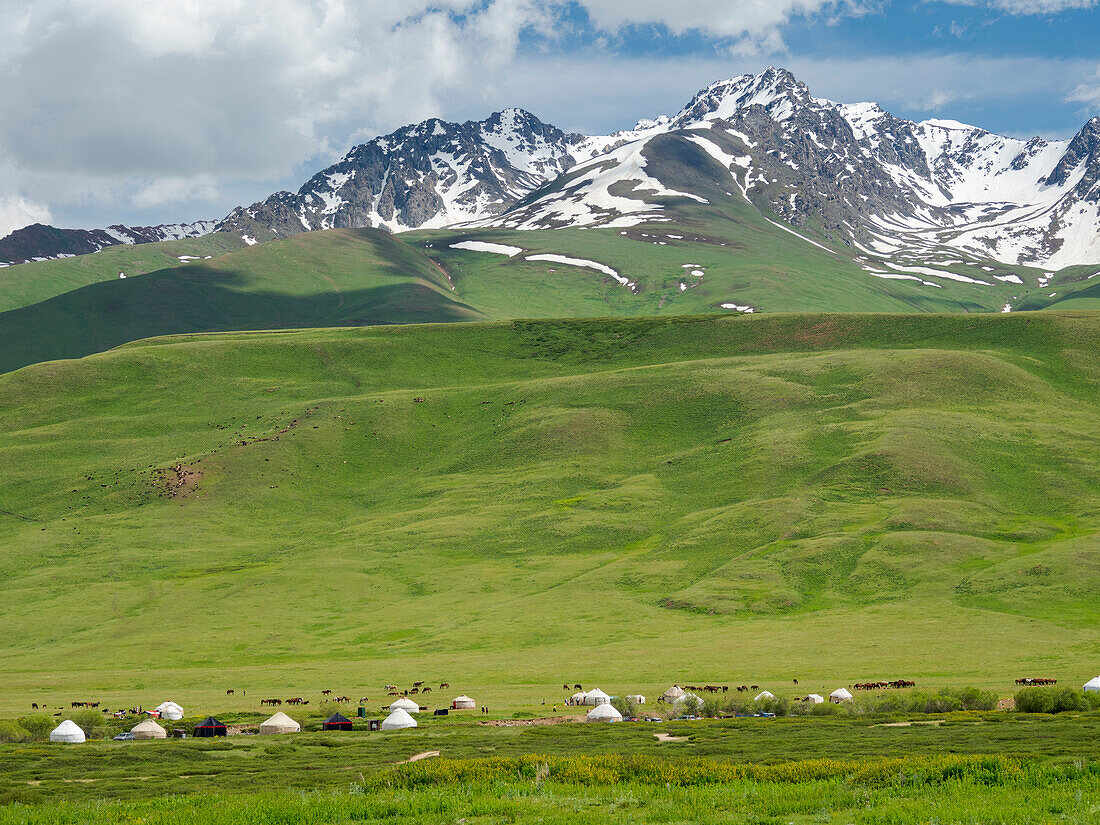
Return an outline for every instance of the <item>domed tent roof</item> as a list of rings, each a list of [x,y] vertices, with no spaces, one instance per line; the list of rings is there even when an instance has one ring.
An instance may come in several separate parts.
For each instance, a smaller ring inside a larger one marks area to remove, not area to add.
[[[472,709],[476,708],[476,703],[474,699],[465,695],[461,695],[452,700],[451,707],[453,709]]]
[[[662,694],[662,698],[668,701],[674,701],[684,696],[685,691],[677,685],[674,685]]]
[[[195,726],[193,733],[197,737],[204,737],[227,736],[227,729],[224,724],[212,717],[208,717]]]
[[[834,691],[830,694],[830,698],[832,701],[837,703],[845,701],[849,701],[853,699],[852,694],[847,689],[842,687]]]
[[[167,737],[166,730],[151,718],[141,722],[131,730],[135,740],[163,739]]]
[[[397,708],[382,722],[381,727],[382,731],[397,730],[417,727],[417,722],[408,712],[401,708]]]
[[[259,733],[263,735],[268,735],[292,733],[300,732],[301,728],[300,724],[281,711],[275,714],[261,724],[259,728]]]
[[[76,723],[71,720],[65,720],[51,732],[49,738],[51,742],[76,743],[82,743],[86,741],[85,733]]]
[[[389,706],[390,711],[401,709],[411,713],[419,713],[419,705],[414,701],[406,697],[403,697],[398,699]]]
[[[633,695],[629,695],[626,697],[627,701],[636,704],[646,704],[646,699],[644,695],[637,694]]]
[[[570,697],[570,701],[576,704],[583,704],[587,693],[581,692],[577,692]]]
[[[818,694],[810,694],[806,697],[806,701],[807,701],[813,704],[821,704],[825,702],[824,697]]]
[[[184,715],[183,708],[174,702],[166,701],[154,709],[160,717],[172,721],[177,721],[182,719]]]
[[[608,703],[598,705],[588,712],[586,719],[589,722],[618,722],[623,720],[622,714]]]
[[[754,702],[764,700],[773,699],[776,697],[770,691],[764,690],[754,698]]]
[[[341,714],[337,712],[324,721],[322,725],[322,730],[336,730],[349,731],[353,729],[353,723]]]
[[[1100,675],[1090,681],[1084,685],[1084,690],[1088,692],[1100,692]]]
[[[586,694],[583,703],[587,705],[599,706],[610,702],[610,696],[598,688],[594,688]]]

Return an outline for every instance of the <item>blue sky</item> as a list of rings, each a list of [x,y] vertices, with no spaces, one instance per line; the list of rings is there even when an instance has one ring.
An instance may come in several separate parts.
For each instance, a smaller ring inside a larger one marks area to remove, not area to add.
[[[0,62],[0,234],[35,220],[80,227],[216,218],[281,188],[293,188],[358,142],[430,116],[477,120],[504,106],[518,105],[563,128],[594,133],[626,128],[642,117],[675,112],[700,88],[718,79],[777,65],[791,69],[816,95],[842,101],[875,100],[899,117],[948,117],[1014,136],[1070,137],[1100,108],[1100,0],[931,0],[907,3],[865,0],[368,0],[6,0],[0,3],[0,29],[10,34]]]

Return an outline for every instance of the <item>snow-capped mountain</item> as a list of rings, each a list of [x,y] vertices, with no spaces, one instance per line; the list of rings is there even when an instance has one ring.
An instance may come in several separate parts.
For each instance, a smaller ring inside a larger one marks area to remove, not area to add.
[[[0,240],[0,264],[15,264],[92,253],[104,248],[121,244],[132,245],[197,237],[213,233],[217,225],[217,221],[198,221],[193,223],[164,225],[152,227],[130,227],[115,225],[102,229],[87,230],[75,229],[61,229],[41,224],[34,224],[15,231]]]
[[[769,220],[779,218],[780,229],[801,228],[849,249],[867,267],[879,260],[951,255],[1055,270],[1074,263],[1100,263],[1100,118],[1093,118],[1071,141],[1017,140],[950,120],[909,121],[895,117],[873,103],[844,104],[817,98],[787,70],[772,69],[717,82],[698,92],[678,114],[640,121],[634,129],[603,136],[568,134],[521,109],[507,109],[479,122],[449,123],[434,118],[356,146],[339,162],[313,176],[296,193],[279,192],[251,206],[237,208],[215,226],[253,243],[333,227],[383,227],[395,232],[457,225],[531,230],[573,226],[618,227],[677,219],[680,207],[702,208],[724,198],[748,200]],[[75,254],[119,242],[142,242],[211,231],[216,228],[206,222],[178,227],[73,231],[31,226],[0,241],[0,262]]]
[[[673,157],[682,163],[686,142],[699,147],[726,171],[726,177],[710,175],[705,186],[741,196],[795,226],[809,226],[865,255],[886,256],[956,250],[972,257],[1052,268],[1100,261],[1100,118],[1093,118],[1072,141],[1016,140],[952,121],[934,120],[917,123],[896,118],[872,103],[842,104],[812,97],[806,86],[782,69],[770,69],[761,74],[720,81],[701,91],[676,116],[641,122],[633,133],[620,133],[628,142],[574,169],[506,214],[477,223],[526,230],[564,226],[625,226],[662,219],[668,198],[700,199],[698,190],[680,191],[662,171]]]
[[[499,214],[576,162],[572,152],[587,140],[580,135],[568,135],[520,109],[506,109],[482,121],[457,124],[434,119],[401,129],[352,149],[341,161],[314,176],[295,193],[281,192],[251,206],[234,210],[218,228],[261,241],[312,230],[347,227],[384,227],[394,231],[439,227]]]

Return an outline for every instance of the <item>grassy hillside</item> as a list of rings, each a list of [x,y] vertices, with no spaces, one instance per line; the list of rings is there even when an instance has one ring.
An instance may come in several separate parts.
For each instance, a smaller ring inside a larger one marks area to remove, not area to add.
[[[185,332],[361,324],[467,320],[482,316],[456,299],[442,272],[425,256],[387,232],[375,230],[334,230],[242,249],[216,258],[81,287],[33,305],[0,314],[0,372],[40,361],[78,357],[146,337]]]
[[[117,280],[120,271],[129,278],[162,269],[181,266],[190,258],[207,259],[243,247],[245,243],[239,238],[225,234],[215,234],[196,238],[137,245],[121,245],[106,248],[96,253],[0,268],[0,312],[34,304],[90,284]]]
[[[1024,283],[1007,283],[956,257],[936,265],[939,271],[986,277],[987,285],[940,279],[939,285],[897,272],[894,279],[877,277],[866,269],[885,270],[887,262],[853,259],[851,250],[815,242],[812,227],[795,234],[763,215],[743,197],[727,194],[690,164],[666,162],[673,185],[707,195],[706,203],[673,198],[650,224],[624,229],[570,229],[523,231],[456,229],[395,235],[376,230],[335,230],[311,233],[182,265],[179,255],[213,253],[240,243],[226,236],[108,250],[92,255],[0,270],[0,372],[47,360],[78,357],[145,337],[184,332],[492,319],[672,315],[723,312],[978,312],[998,311],[1007,303],[1041,309],[1054,300],[1033,288],[1038,273],[1021,269],[1001,272]],[[523,250],[514,256],[452,248],[465,239],[504,243]],[[548,254],[594,262],[595,268],[527,258]],[[902,268],[930,261],[906,258]],[[126,280],[116,278],[119,268],[130,272]]]
[[[1052,673],[1076,684],[1100,668],[1096,635],[1100,506],[1100,314],[1014,315],[799,315],[517,322],[179,336],[137,343],[79,361],[41,364],[0,377],[0,595],[6,629],[0,642],[0,704],[28,701],[44,692],[90,691],[150,702],[170,687],[181,696],[210,696],[234,685],[277,692],[436,678],[475,687],[491,702],[553,700],[562,681],[652,687],[677,679],[820,685],[883,677],[1010,688],[1015,676]]]

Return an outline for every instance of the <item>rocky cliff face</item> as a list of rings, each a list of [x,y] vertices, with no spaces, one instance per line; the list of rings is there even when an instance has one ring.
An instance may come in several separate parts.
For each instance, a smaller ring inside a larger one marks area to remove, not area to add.
[[[585,141],[580,135],[568,135],[520,109],[508,109],[483,120],[458,124],[432,119],[353,148],[340,162],[316,174],[295,193],[280,192],[250,207],[236,209],[219,226],[220,230],[244,234],[258,241],[323,228],[383,227],[396,231],[420,228],[435,228],[501,213],[539,186],[553,179],[575,163],[572,152]]]

